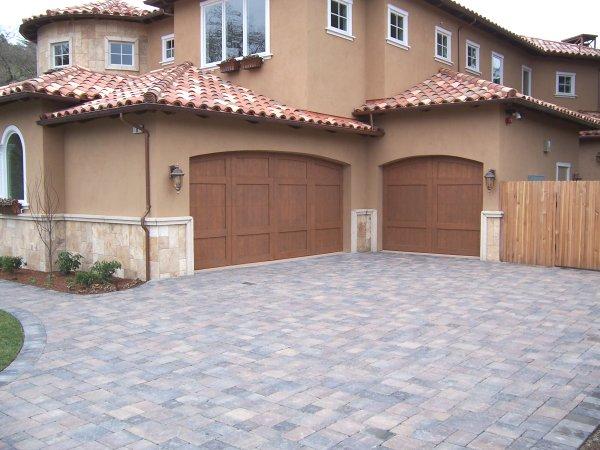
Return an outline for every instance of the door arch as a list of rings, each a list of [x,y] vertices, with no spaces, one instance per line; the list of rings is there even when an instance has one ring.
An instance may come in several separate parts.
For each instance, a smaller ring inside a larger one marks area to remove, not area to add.
[[[480,216],[483,205],[483,164],[472,160],[446,156],[430,156],[410,158],[388,164],[383,167],[383,249],[388,250],[414,252],[478,256],[480,249]]]
[[[190,158],[190,212],[194,220],[195,269],[199,269],[320,254],[341,251],[343,247],[343,226],[342,222],[343,194],[343,165],[316,158],[294,154],[259,152],[236,152],[206,155]]]

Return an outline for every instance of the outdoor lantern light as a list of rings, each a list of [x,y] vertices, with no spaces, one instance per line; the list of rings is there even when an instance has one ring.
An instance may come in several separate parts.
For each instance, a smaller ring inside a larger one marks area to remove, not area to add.
[[[496,172],[494,169],[490,169],[484,176],[486,184],[488,191],[492,191],[494,188],[496,180]]]
[[[180,193],[182,186],[182,184],[183,178],[185,174],[184,173],[178,165],[171,165],[169,169],[170,169],[170,173],[169,176],[177,193]]]

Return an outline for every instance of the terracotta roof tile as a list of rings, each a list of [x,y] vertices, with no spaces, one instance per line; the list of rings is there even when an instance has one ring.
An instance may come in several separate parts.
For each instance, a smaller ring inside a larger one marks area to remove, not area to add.
[[[432,77],[397,95],[388,98],[369,100],[353,112],[356,116],[393,110],[449,104],[461,104],[474,102],[501,101],[520,103],[533,109],[537,109],[582,123],[600,127],[600,119],[522,94],[513,88],[501,85],[473,76],[457,72],[444,68]]]
[[[45,93],[51,95],[78,99],[84,102],[63,110],[44,114],[41,120],[45,122],[59,121],[70,116],[78,116],[110,110],[116,114],[119,108],[136,105],[150,109],[155,105],[174,107],[284,121],[299,124],[307,124],[333,129],[344,129],[365,134],[380,134],[379,130],[356,119],[331,115],[289,107],[258,93],[224,80],[213,74],[204,72],[188,62],[179,65],[161,69],[139,76],[122,76],[95,72],[78,67],[71,67],[34,79],[0,88],[0,97],[25,92]]]
[[[600,57],[600,49],[589,47],[582,45],[568,43],[537,38],[523,36],[523,38],[537,47],[547,54],[567,56],[579,56]]]
[[[586,130],[580,132],[580,137],[583,138],[592,139],[590,138],[596,139],[600,139],[600,130]],[[600,111],[579,111],[583,114],[590,116],[594,118],[600,119]]]
[[[93,16],[98,16],[111,18],[117,20],[132,20],[139,21],[148,20],[163,16],[163,11],[155,9],[141,8],[133,5],[123,0],[98,0],[80,5],[53,9],[48,9],[43,13],[24,19],[20,29],[21,34],[27,39],[34,41],[36,40],[38,28],[48,22],[63,19],[69,19]]]

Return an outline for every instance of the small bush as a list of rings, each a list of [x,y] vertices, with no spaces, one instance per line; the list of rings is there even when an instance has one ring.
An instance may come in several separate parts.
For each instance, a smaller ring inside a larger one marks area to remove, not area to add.
[[[122,268],[121,264],[117,261],[97,261],[90,269],[90,271],[96,274],[100,280],[104,283],[110,282],[116,270]]]
[[[102,281],[96,273],[91,271],[78,271],[75,276],[75,284],[86,287],[90,287],[94,284],[98,284]]]
[[[65,276],[70,274],[74,272],[80,268],[83,257],[82,255],[65,251],[61,251],[58,255],[57,263],[60,273]]]
[[[11,274],[22,267],[23,263],[23,259],[20,257],[2,256],[0,259],[0,269],[3,271]]]

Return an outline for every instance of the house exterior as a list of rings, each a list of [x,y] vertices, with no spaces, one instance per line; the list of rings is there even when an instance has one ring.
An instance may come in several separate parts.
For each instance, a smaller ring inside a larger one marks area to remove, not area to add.
[[[23,256],[31,268],[45,270],[48,264],[31,219],[37,213],[29,195],[34,180],[50,183],[61,201],[56,223],[59,248],[83,254],[88,264],[100,259],[118,259],[123,265],[123,276],[146,279],[187,275],[198,269],[334,252],[370,249],[466,255],[498,260],[500,224],[498,182],[508,180],[600,179],[600,53],[589,34],[557,42],[519,36],[450,0],[147,0],[150,9],[138,9],[120,0],[108,0],[49,12],[24,20],[20,33],[38,44],[38,78],[0,88],[0,197],[18,198],[26,208],[20,216],[0,216],[0,253]],[[247,55],[261,56],[254,68],[225,71],[224,59],[233,67],[255,61]]]

